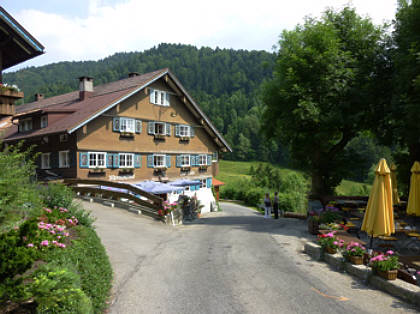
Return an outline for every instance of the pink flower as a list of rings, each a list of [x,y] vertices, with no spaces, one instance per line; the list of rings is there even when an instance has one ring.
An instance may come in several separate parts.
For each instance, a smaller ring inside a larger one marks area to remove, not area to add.
[[[34,247],[34,244],[33,243],[29,243],[28,245],[27,243],[27,247],[32,248],[30,247]]]
[[[47,240],[45,240],[40,243],[42,247],[43,246],[48,246],[49,245],[49,241]]]
[[[61,239],[61,236],[59,235],[58,234],[57,239]]]
[[[336,241],[334,241],[333,243],[334,245],[338,245],[340,244]]]
[[[394,253],[394,251],[390,250],[389,250],[385,253],[388,255],[393,255]]]
[[[67,246],[65,244],[61,243],[59,243],[58,246],[62,248],[65,248]]]
[[[48,213],[52,213],[52,210],[48,208],[44,208],[44,210]]]

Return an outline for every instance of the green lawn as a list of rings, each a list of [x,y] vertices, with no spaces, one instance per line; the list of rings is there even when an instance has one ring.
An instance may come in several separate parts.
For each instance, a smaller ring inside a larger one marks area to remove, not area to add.
[[[266,164],[266,162],[250,161],[252,162],[235,161],[219,160],[219,174],[215,177],[219,180],[224,182],[228,185],[238,178],[242,177],[246,178],[250,178],[249,171],[251,164],[255,170],[259,163]],[[351,196],[362,195],[368,195],[371,185],[366,184],[347,180],[343,180],[340,185],[336,189],[337,195],[347,195]],[[274,166],[279,169],[282,174],[287,174],[285,173],[296,171],[291,169],[285,168],[278,166]]]

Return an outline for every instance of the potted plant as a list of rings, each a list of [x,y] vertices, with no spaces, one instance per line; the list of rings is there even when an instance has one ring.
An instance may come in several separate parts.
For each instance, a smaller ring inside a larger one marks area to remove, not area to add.
[[[330,233],[318,235],[318,242],[325,251],[330,254],[336,254],[338,249],[339,248],[343,246],[344,242],[345,241],[339,240],[335,237],[335,232],[328,232]]]
[[[358,265],[362,265],[363,263],[363,257],[366,252],[366,248],[361,244],[357,242],[350,242],[344,249],[343,255],[353,264]]]
[[[392,250],[388,250],[385,254],[383,253],[376,254],[375,256],[370,259],[369,263],[373,270],[380,276],[385,279],[390,280],[395,280],[397,277],[399,265],[398,256],[396,256]]]

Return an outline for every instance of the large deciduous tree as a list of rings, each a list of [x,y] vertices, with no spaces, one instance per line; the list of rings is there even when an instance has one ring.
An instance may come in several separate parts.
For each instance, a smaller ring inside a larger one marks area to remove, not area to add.
[[[378,80],[378,72],[382,66],[384,33],[382,28],[373,24],[370,19],[360,17],[353,8],[347,7],[340,11],[327,10],[320,19],[306,18],[304,25],[299,25],[293,30],[283,32],[280,38],[277,58],[272,80],[265,85],[263,99],[267,107],[263,120],[264,129],[267,135],[278,139],[289,146],[291,158],[297,167],[309,172],[312,177],[312,193],[320,195],[332,194],[334,187],[338,185],[347,170],[345,166],[346,160],[343,151],[346,145],[362,130],[370,126],[377,107],[378,90],[375,85]]]

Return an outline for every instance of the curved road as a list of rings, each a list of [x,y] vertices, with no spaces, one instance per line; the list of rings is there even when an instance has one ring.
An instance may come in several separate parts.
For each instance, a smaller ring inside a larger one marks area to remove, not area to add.
[[[371,289],[348,275],[331,270],[326,264],[313,261],[306,255],[302,253],[303,243],[307,235],[305,222],[290,219],[268,220],[246,207],[228,203],[222,203],[223,212],[208,214],[191,224],[173,227],[118,209],[94,203],[82,202],[86,209],[92,210],[97,219],[96,223],[97,231],[106,247],[114,269],[113,301],[110,307],[110,313],[301,313],[397,313],[417,312],[411,306],[382,292]]]

